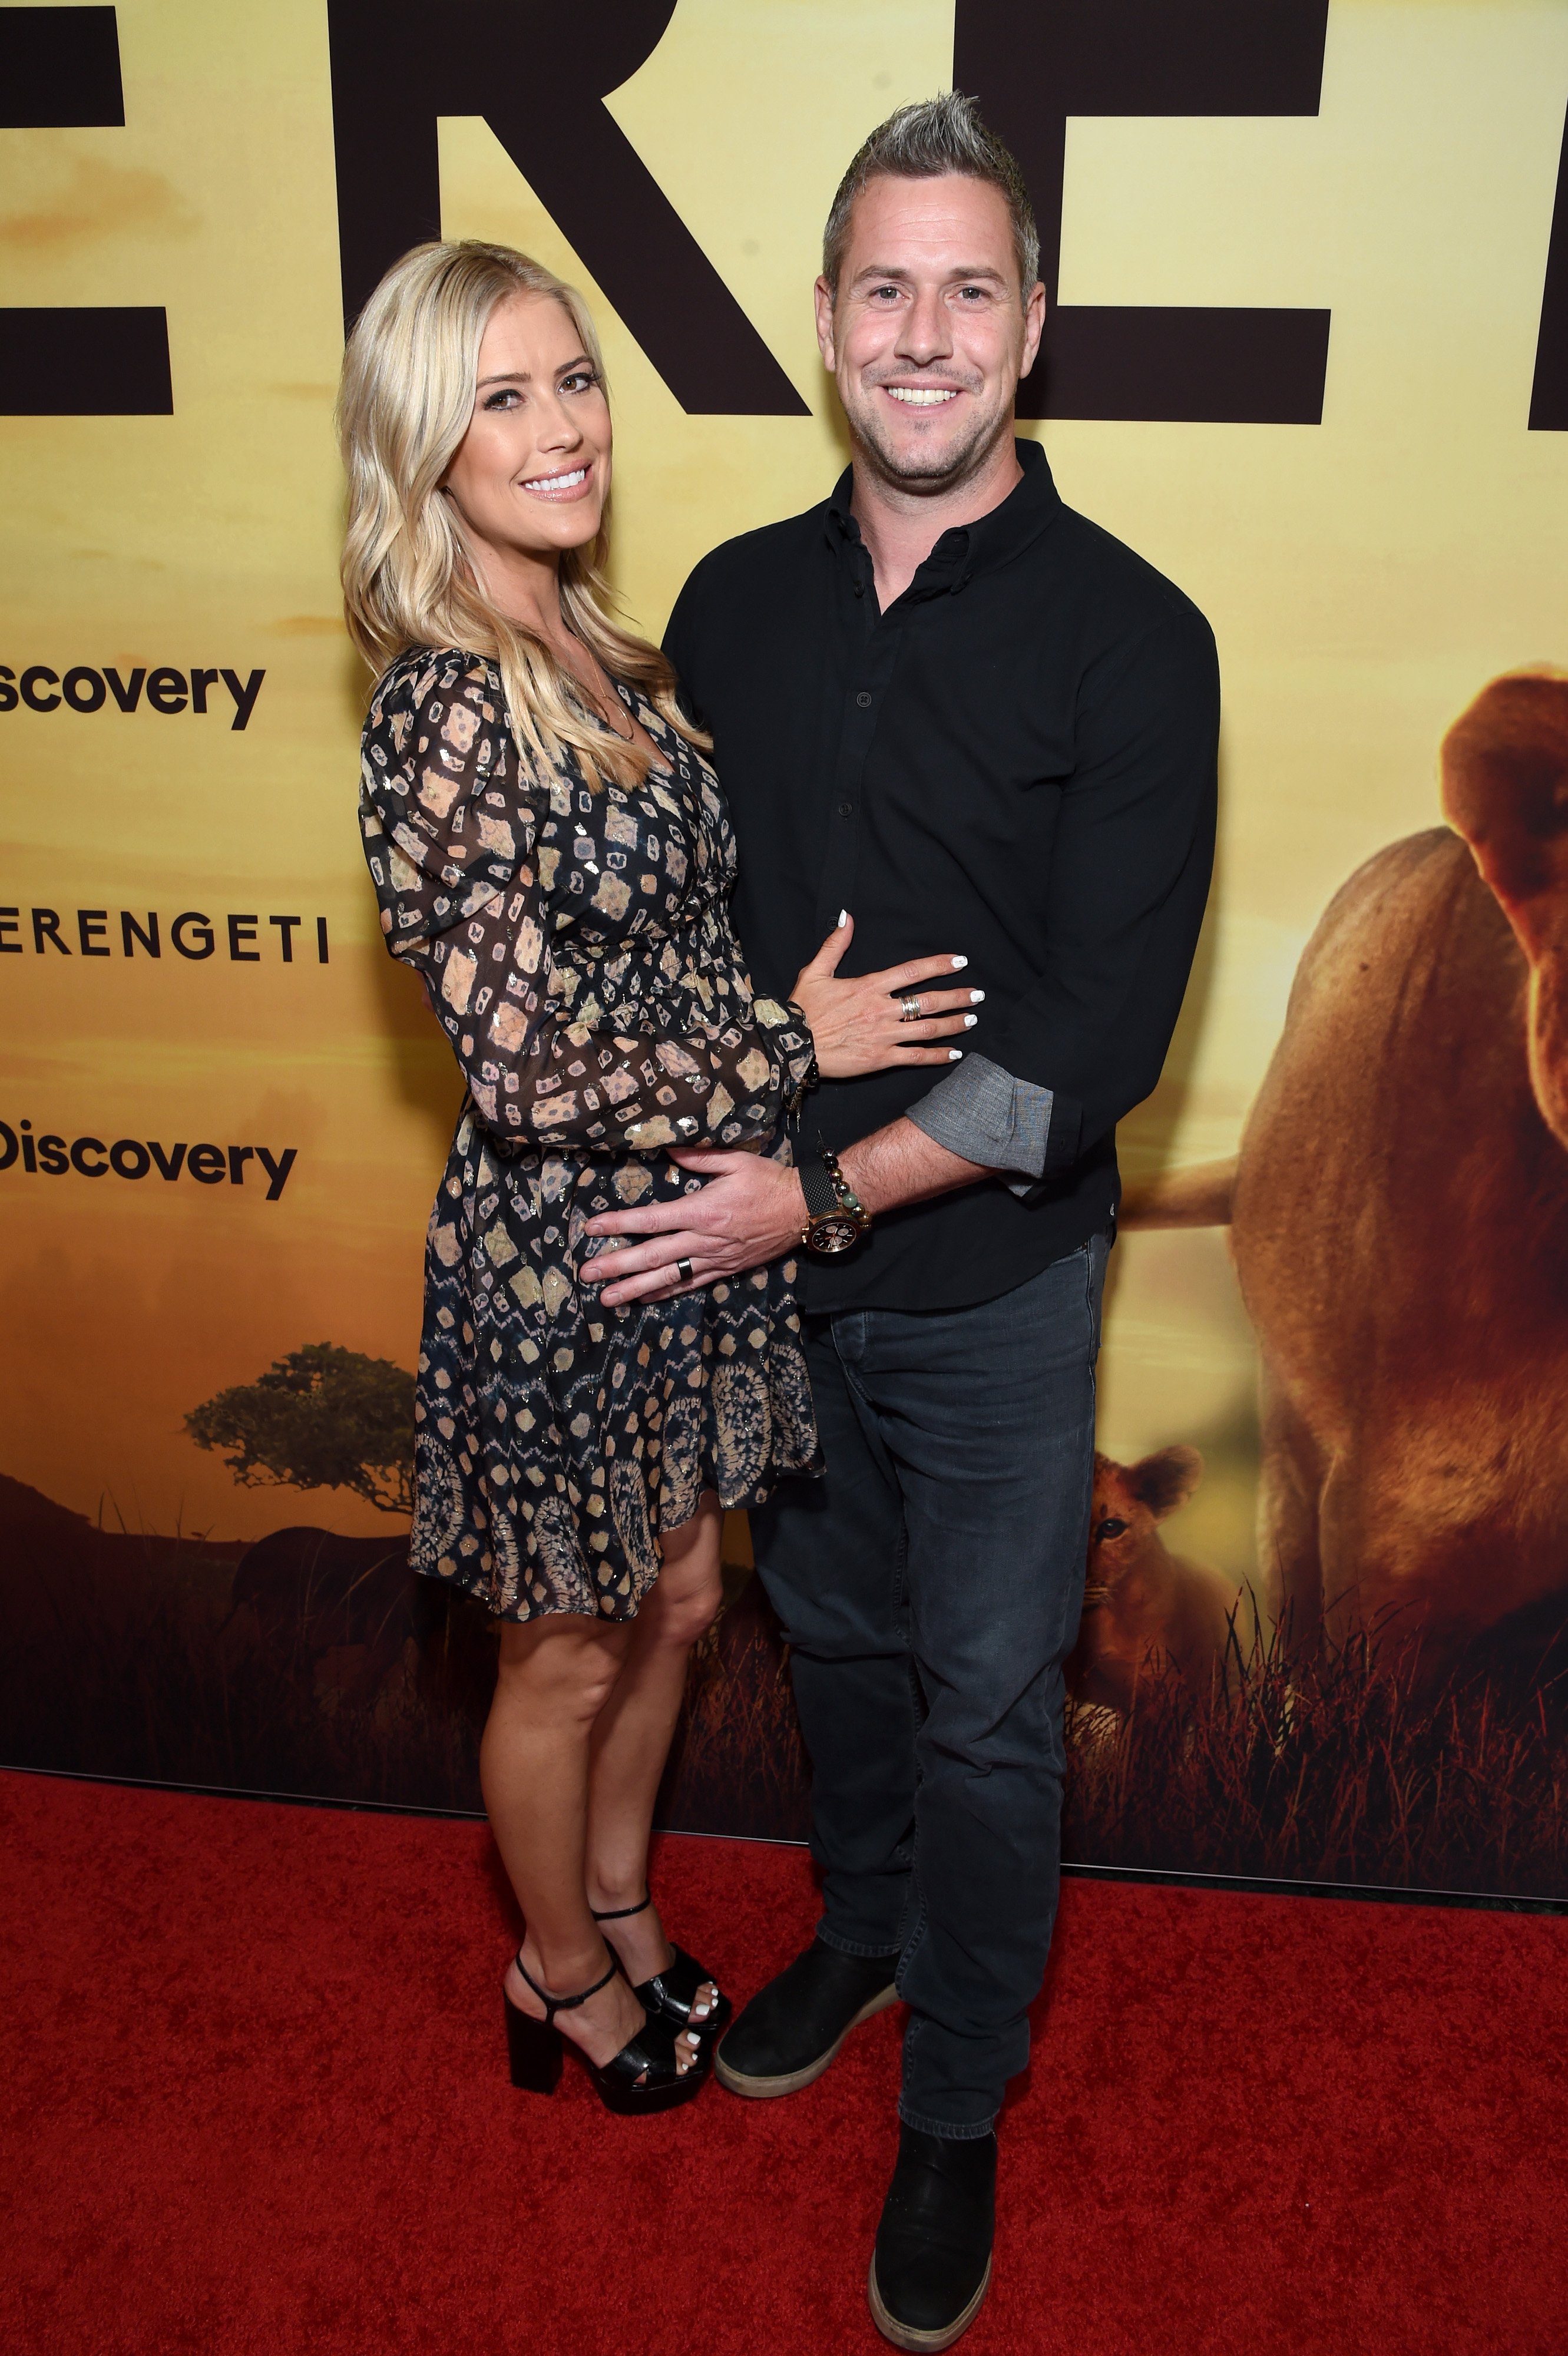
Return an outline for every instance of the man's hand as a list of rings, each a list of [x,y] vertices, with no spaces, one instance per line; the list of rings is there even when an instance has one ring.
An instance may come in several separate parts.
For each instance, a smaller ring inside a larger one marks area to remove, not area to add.
[[[596,1237],[643,1236],[650,1239],[624,1249],[607,1250],[579,1264],[579,1282],[606,1287],[599,1298],[607,1306],[670,1298],[799,1251],[807,1215],[798,1171],[754,1153],[676,1148],[669,1157],[683,1168],[708,1179],[702,1191],[666,1204],[600,1215],[586,1223],[585,1233]],[[995,1174],[949,1151],[906,1119],[899,1119],[848,1149],[841,1159],[844,1175],[866,1208],[874,1213],[935,1196]],[[692,1276],[684,1279],[676,1265],[683,1257],[692,1263]]]
[[[605,1286],[599,1299],[607,1306],[667,1298],[756,1268],[797,1249],[807,1217],[798,1173],[755,1152],[675,1149],[669,1158],[708,1181],[700,1191],[672,1202],[601,1215],[586,1223],[587,1235],[649,1237],[628,1248],[606,1250],[579,1263],[579,1283]],[[683,1258],[691,1263],[691,1278],[683,1278],[675,1264]]]

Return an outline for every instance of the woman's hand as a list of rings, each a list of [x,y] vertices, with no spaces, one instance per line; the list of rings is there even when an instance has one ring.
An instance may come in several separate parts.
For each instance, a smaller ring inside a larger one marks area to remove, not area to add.
[[[966,967],[967,957],[950,954],[929,957],[854,979],[837,979],[837,969],[853,938],[854,921],[846,913],[811,962],[801,969],[791,993],[811,1031],[819,1071],[826,1078],[846,1077],[902,1065],[949,1065],[961,1051],[928,1044],[972,1028],[979,1018],[970,1010],[983,1000],[984,992],[971,989],[927,990],[922,984]],[[908,1007],[918,1003],[918,1019],[911,1019]]]

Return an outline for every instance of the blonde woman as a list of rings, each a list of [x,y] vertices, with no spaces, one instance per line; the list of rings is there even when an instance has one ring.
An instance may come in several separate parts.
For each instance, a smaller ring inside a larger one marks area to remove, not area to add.
[[[476,1595],[501,1621],[499,1681],[480,1753],[485,1804],[527,1928],[504,1985],[513,2082],[547,2093],[558,2080],[564,2033],[611,2109],[651,2113],[696,2093],[729,2008],[708,1972],[667,1940],[645,1879],[653,1800],[678,1712],[689,1649],[720,1601],[720,1508],[761,1501],[779,1476],[820,1469],[789,1261],[725,1279],[683,1261],[671,1272],[681,1299],[607,1309],[585,1280],[588,1218],[700,1187],[682,1147],[751,1148],[788,1161],[783,1108],[815,1072],[806,1016],[753,992],[726,916],[736,857],[723,799],[663,656],[611,620],[602,568],[613,437],[596,337],[578,295],[511,250],[467,242],[420,247],[390,270],[354,328],[345,363],[339,424],[350,492],[343,576],[349,632],[378,678],[363,734],[361,824],[390,951],[420,974],[469,1087],[430,1225],[416,1414],[415,1568]],[[889,990],[950,961],[841,981],[842,933],[800,978],[832,1075],[949,1055],[918,1046]]]

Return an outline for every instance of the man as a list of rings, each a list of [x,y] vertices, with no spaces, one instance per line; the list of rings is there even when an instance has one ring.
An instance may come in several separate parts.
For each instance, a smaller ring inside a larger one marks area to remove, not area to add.
[[[900,1996],[907,2003],[899,2156],[875,2242],[869,2296],[878,2329],[902,2348],[946,2348],[978,2313],[990,2276],[998,2108],[1028,2052],[1026,2009],[1040,1987],[1058,1895],[1064,1663],[1079,1622],[1089,1524],[1101,1293],[1118,1196],[1114,1123],[1155,1087],[1180,1006],[1206,902],[1213,841],[1219,681],[1211,632],[1191,603],[1134,554],[1061,504],[1040,449],[1013,438],[1015,384],[1035,360],[1045,312],[1034,220],[1016,166],[958,95],[901,110],[865,142],[834,199],[816,293],[819,337],[848,423],[854,464],[824,507],[725,545],[696,568],[666,640],[693,709],[712,731],[741,847],[736,925],[758,988],[781,997],[843,910],[863,975],[940,948],[966,958],[980,1013],[969,1052],[937,1084],[914,1066],[824,1084],[805,1101],[793,1173],[755,1155],[682,1154],[710,1183],[684,1202],[603,1223],[652,1239],[618,1255],[609,1303],[677,1291],[681,1257],[698,1285],[807,1244],[808,1351],[828,1471],[753,1517],[759,1569],[792,1647],[795,1692],[813,1769],[813,1851],[823,1871],[824,1912],[814,1943],[746,2007],[720,2043],[718,2075],[741,2095],[782,2096],[821,2075],[852,2027]],[[912,1041],[942,1035],[912,991],[905,1002]]]

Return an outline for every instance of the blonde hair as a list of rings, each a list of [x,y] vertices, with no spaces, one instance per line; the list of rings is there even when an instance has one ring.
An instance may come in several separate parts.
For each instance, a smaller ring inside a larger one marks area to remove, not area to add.
[[[604,371],[594,323],[579,294],[536,262],[508,247],[467,241],[416,246],[388,271],[359,316],[346,350],[338,412],[338,435],[349,481],[349,512],[341,571],[347,624],[352,641],[378,678],[410,648],[452,647],[493,659],[499,670],[521,755],[552,770],[575,751],[590,778],[634,786],[648,773],[649,755],[585,713],[575,679],[542,637],[502,614],[485,592],[454,510],[437,487],[469,426],[475,405],[479,348],[497,305],[517,294],[550,296],[565,310],[602,383]],[[675,674],[660,651],[617,624],[605,569],[608,515],[595,544],[562,552],[558,582],[563,619],[612,678],[638,684],[672,728],[693,744],[709,744],[678,711]]]

